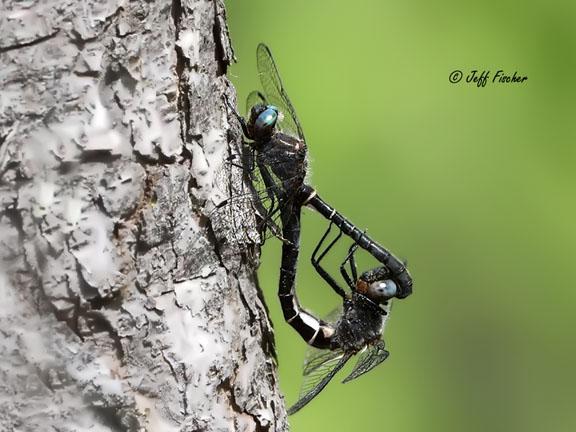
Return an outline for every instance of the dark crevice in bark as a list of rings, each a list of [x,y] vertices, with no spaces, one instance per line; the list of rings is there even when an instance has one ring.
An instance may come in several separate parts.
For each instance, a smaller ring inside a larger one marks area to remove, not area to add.
[[[4,135],[0,134],[0,149],[12,131],[13,130],[8,130]]]
[[[178,85],[178,99],[177,104],[181,120],[183,116],[184,124],[181,123],[181,134],[182,146],[184,146],[187,141],[190,128],[190,103],[188,94],[189,90],[189,85],[187,81],[187,74],[184,72],[190,68],[190,64],[189,60],[184,54],[179,46],[175,42],[176,57],[176,70]],[[171,13],[175,28],[175,41],[178,41],[180,30],[180,20],[181,22],[183,12],[180,0],[173,0],[172,3]]]
[[[110,219],[113,219],[112,215],[109,212],[106,208],[101,194],[97,194],[94,198],[93,196],[93,201],[97,208],[106,216]],[[116,228],[116,223],[115,226]]]
[[[220,21],[220,17],[218,9],[218,0],[214,1],[214,14],[213,35],[215,43],[215,59],[217,66],[217,76],[221,76],[227,74],[227,68],[229,63],[225,57],[225,50],[222,44],[223,29],[222,29]]]
[[[108,333],[117,353],[119,359],[124,358],[124,351],[121,342],[121,338],[114,327],[99,310],[105,308],[119,310],[123,299],[118,295],[107,298],[101,297],[95,288],[91,287],[85,280],[81,272],[80,265],[77,263],[76,269],[79,288],[83,293],[83,297],[85,301],[69,288],[67,297],[62,299],[69,303],[71,307],[64,309],[57,309],[54,305],[54,301],[59,300],[56,298],[51,298],[42,290],[47,302],[51,306],[54,316],[58,321],[66,323],[68,327],[75,334],[83,341],[88,337],[92,336],[96,333],[104,332]],[[96,295],[92,295],[95,291]]]
[[[18,209],[18,200],[14,199],[12,205],[5,208],[2,212],[8,219],[14,228],[16,228],[18,235],[19,244],[23,244],[25,232],[24,231],[24,224],[22,215],[20,209]]]
[[[172,213],[169,213],[167,216],[168,227],[169,225],[167,240],[170,246],[172,252],[175,258],[174,262],[174,266],[169,269],[169,276],[171,277],[167,278],[167,281],[179,282],[174,276],[175,271],[178,269],[178,260],[180,256],[176,250],[174,242],[176,225],[174,221],[174,217]]]
[[[113,98],[118,107],[123,111],[127,110],[126,109],[120,98],[120,97],[116,91],[113,95]]]
[[[126,218],[126,221],[133,221],[135,224],[137,229],[134,235],[135,239],[134,250],[134,260],[136,261],[140,255],[143,255],[153,247],[146,242],[142,240],[142,233],[145,226],[145,221],[142,217],[142,212],[145,206],[155,203],[157,199],[154,189],[154,185],[157,179],[146,170],[145,186],[143,194],[139,204],[133,213]],[[136,281],[137,288],[143,293],[145,293],[145,287],[143,287]]]
[[[4,47],[0,47],[0,54],[11,51],[32,46],[37,45],[44,42],[49,40],[55,37],[60,33],[60,29],[56,29],[55,31],[47,35],[27,42],[23,42],[8,46]]]
[[[45,291],[42,288],[42,292],[44,295],[47,303],[51,306],[53,314],[57,321],[65,323],[68,327],[80,340],[85,341],[84,335],[82,334],[80,322],[81,318],[80,313],[80,298],[72,292],[69,287],[68,292],[68,296],[64,299],[70,306],[65,309],[61,308],[59,309],[53,304],[54,300],[58,300],[47,295]]]
[[[230,64],[236,60],[230,38],[227,24],[226,9],[222,0],[213,0],[214,4],[214,19],[215,21],[213,29],[216,48],[215,53],[216,57],[215,59],[218,64],[218,69],[217,73],[224,75],[227,73],[227,69]]]
[[[101,425],[106,426],[111,430],[121,432],[128,430],[123,423],[122,418],[119,414],[118,407],[91,407],[92,412],[94,413],[94,417],[98,419]]]
[[[85,300],[89,302],[93,299],[99,297],[99,293],[96,287],[94,287],[87,282],[84,277],[82,273],[82,265],[76,259],[76,273],[78,281],[78,286],[80,293]]]
[[[143,166],[147,165],[156,166],[164,166],[173,164],[177,162],[177,157],[173,156],[169,157],[162,153],[158,147],[154,147],[155,155],[153,156],[142,154],[136,150],[133,151],[136,157],[136,161],[140,163]]]
[[[129,137],[130,143],[134,151],[135,160],[143,167],[148,166],[164,166],[173,164],[177,162],[177,157],[176,155],[169,157],[162,153],[158,146],[153,147],[154,154],[150,155],[144,154],[135,149],[136,143],[132,129]]]
[[[182,160],[182,165],[188,163],[187,166],[188,169],[191,174],[188,181],[187,188],[187,192],[191,202],[192,211],[198,208],[202,208],[204,204],[198,200],[194,193],[193,194],[194,189],[200,188],[196,179],[192,174],[192,166],[193,156],[191,152],[186,145],[183,145],[181,154]],[[203,217],[200,213],[199,218]],[[200,225],[203,221],[199,221]],[[194,139],[194,137],[191,138]]]
[[[72,71],[76,76],[80,77],[95,78],[99,78],[100,74],[100,72],[98,71],[86,71],[84,72]]]
[[[184,385],[182,395],[182,401],[184,409],[184,415],[189,416],[192,412],[190,405],[190,402],[188,397],[190,384],[191,384],[189,374],[187,373],[187,369],[184,369],[183,376],[184,381]]]
[[[182,148],[180,156],[182,157],[183,161],[183,162],[188,161],[190,161],[191,162],[193,158],[192,152],[189,150],[187,146],[183,145]]]
[[[59,166],[58,167],[58,174],[62,175],[66,175],[72,173],[77,167],[78,169],[79,163],[76,161],[61,161]]]
[[[246,412],[236,403],[234,392],[234,388],[231,382],[231,378],[226,378],[217,386],[218,390],[224,391],[222,392],[227,395],[230,402],[230,406],[231,406],[233,410],[239,413],[246,414]]]
[[[111,63],[107,66],[106,71],[104,75],[104,85],[110,87],[111,84],[116,81],[120,81],[123,86],[130,91],[133,95],[139,80],[134,78],[128,70],[128,69],[118,62],[119,63]]]
[[[254,324],[257,320],[257,318],[253,311],[248,303],[247,299],[246,299],[242,290],[240,286],[238,286],[239,296],[245,310],[248,312],[250,324]]]
[[[108,150],[83,150],[79,158],[80,162],[85,163],[101,163],[108,164],[112,161],[121,157],[121,154],[113,154]]]
[[[254,431],[257,432],[269,432],[272,425],[270,422],[267,426],[263,426],[259,421],[258,417],[246,411],[239,406],[234,393],[234,387],[232,383],[230,378],[226,378],[218,385],[217,389],[223,393],[227,398],[229,402],[230,407],[236,412],[240,414],[249,416],[253,419],[255,428]]]
[[[206,229],[207,237],[211,244],[213,245],[216,256],[220,265],[224,268],[226,268],[220,248],[221,248],[221,244],[219,243],[212,226],[210,222],[209,221],[206,225]]]
[[[274,325],[270,318],[270,313],[261,288],[258,278],[257,272],[253,272],[253,276],[251,280],[253,284],[256,288],[257,296],[264,309],[266,320],[260,320],[259,323],[262,333],[261,347],[268,357],[273,358],[278,365],[278,359],[276,350],[275,337],[273,330]],[[270,328],[266,325],[269,324]]]
[[[73,37],[69,38],[70,42],[77,47],[80,51],[84,49],[85,45],[91,42],[95,42],[99,41],[109,28],[111,26],[124,10],[122,7],[118,7],[114,13],[106,17],[101,31],[96,35],[92,37],[87,38],[83,38],[81,34],[77,30],[73,28],[71,29],[70,33]]]
[[[88,310],[82,314],[86,319],[86,323],[93,335],[104,332],[108,334],[114,346],[118,359],[122,360],[125,355],[122,344],[122,340],[113,324],[109,322],[105,315],[95,310]],[[93,305],[97,303],[96,301],[91,301],[90,304]]]

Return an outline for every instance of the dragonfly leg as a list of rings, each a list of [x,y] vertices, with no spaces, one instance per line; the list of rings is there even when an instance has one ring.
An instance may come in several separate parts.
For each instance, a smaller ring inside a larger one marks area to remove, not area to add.
[[[274,184],[273,178],[268,169],[268,167],[262,164],[258,164],[258,167],[265,185],[266,187],[266,192],[270,201],[270,210],[274,209],[276,206],[276,197],[279,192],[277,185]]]
[[[237,112],[235,108],[230,102],[226,96],[224,96],[224,98],[228,107],[237,119],[241,126],[243,132],[246,137],[251,138],[246,122],[242,116]]]
[[[244,159],[248,160],[247,166],[245,168],[249,173],[253,173],[253,172],[255,168],[255,159],[256,161],[255,149],[251,146],[249,144],[243,143],[243,147],[242,148]],[[246,155],[249,154],[249,157]]]
[[[340,267],[340,271],[343,277],[351,289],[354,290],[355,288],[355,281],[358,279],[357,274],[357,268],[355,260],[355,252],[358,247],[358,243],[353,243],[349,249],[349,251],[345,259],[342,263]],[[348,262],[350,266],[351,278],[345,266]]]
[[[252,172],[254,169],[254,164],[252,159],[250,159],[249,164],[248,166],[234,162],[234,161],[238,159],[238,155],[233,154],[229,156],[226,160],[230,165],[243,171]]]
[[[278,238],[283,242],[290,242],[283,237],[282,232],[274,220],[274,217],[279,213],[281,218],[290,217],[291,212],[284,210],[282,201],[286,201],[285,195],[279,187],[274,182],[273,177],[266,165],[262,164],[258,164],[258,167],[266,188],[266,193],[270,202],[269,209],[266,211],[262,221],[271,231],[274,236]],[[286,223],[285,219],[282,223]]]
[[[322,252],[318,257],[318,253],[330,231],[333,223],[330,223],[329,227],[320,240],[315,249],[312,255],[311,260],[312,264],[316,270],[320,275],[334,290],[337,294],[344,298],[346,297],[346,293],[338,284],[334,279],[320,264],[320,262],[337,241],[339,240],[342,235],[341,230],[339,233]]]

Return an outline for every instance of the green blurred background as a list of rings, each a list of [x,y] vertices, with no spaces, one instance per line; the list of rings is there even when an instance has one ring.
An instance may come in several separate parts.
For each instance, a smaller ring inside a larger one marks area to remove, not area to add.
[[[294,431],[384,430],[389,431],[576,431],[575,315],[576,297],[576,206],[574,190],[576,181],[576,1],[403,2],[359,1],[248,1],[228,2],[228,21],[238,62],[228,74],[238,89],[241,110],[248,92],[258,86],[254,52],[259,41],[269,44],[304,128],[311,156],[312,181],[325,199],[400,257],[406,257],[415,280],[414,295],[395,304],[385,337],[391,356],[386,362],[353,383],[342,385],[342,373],[311,404],[289,419]],[[305,345],[283,320],[277,298],[279,242],[269,241],[264,251],[260,278],[276,329],[281,386],[290,405],[298,396]],[[308,257],[327,224],[308,209],[303,221],[303,246],[297,288],[303,304],[322,315],[338,303],[338,298],[311,268]],[[530,77],[524,84],[451,84],[447,77],[456,68],[467,74],[473,69],[517,73]],[[345,244],[328,262],[335,269],[344,254]],[[376,264],[366,259],[361,262],[363,271]]]

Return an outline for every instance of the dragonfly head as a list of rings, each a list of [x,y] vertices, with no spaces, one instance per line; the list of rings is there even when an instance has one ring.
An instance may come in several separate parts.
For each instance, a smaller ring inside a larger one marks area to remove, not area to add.
[[[386,267],[378,267],[378,268],[366,271],[361,275],[356,284],[357,291],[363,294],[376,303],[383,304],[393,297],[399,297],[400,292],[399,291],[398,284],[391,278],[390,273]]]
[[[257,104],[251,108],[250,116],[248,126],[254,140],[269,138],[272,134],[276,125],[277,121],[281,119],[281,116],[278,108],[272,105],[267,105]]]

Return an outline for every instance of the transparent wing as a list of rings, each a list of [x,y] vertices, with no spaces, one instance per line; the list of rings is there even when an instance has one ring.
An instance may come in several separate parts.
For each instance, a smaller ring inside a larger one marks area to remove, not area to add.
[[[312,347],[308,347],[305,358],[303,368],[303,379],[299,395],[299,399],[291,409],[293,413],[298,410],[307,403],[325,387],[332,377],[343,365],[348,360],[350,356],[340,349],[334,350],[323,350]],[[342,312],[342,305],[339,305],[323,318],[323,321],[330,323],[334,322],[338,319]]]
[[[371,370],[382,362],[388,357],[389,353],[384,347],[385,347],[384,341],[378,339],[378,342],[373,345],[368,346],[359,356],[358,360],[352,371],[342,382],[345,383],[357,378],[367,372]]]
[[[314,367],[309,366],[307,369],[308,373],[304,374],[299,397],[302,398],[313,390],[324,378],[324,377],[330,373],[345,355],[342,351],[340,351],[335,353],[335,355],[323,357],[314,362]]]
[[[387,325],[388,321],[389,321],[393,303],[392,300],[388,300],[387,303],[382,306],[382,308],[384,312],[383,320],[381,332],[381,337],[382,337]]]
[[[322,320],[333,325],[336,323],[342,314],[343,306],[343,304],[341,303],[326,315],[322,317]]]
[[[225,245],[230,247],[232,251],[243,252],[262,242],[258,228],[260,219],[265,216],[265,211],[259,205],[265,206],[257,197],[258,193],[249,180],[241,165],[235,163],[239,158],[237,153],[233,154],[216,169],[212,186],[211,200],[207,201],[205,210],[210,220],[213,232],[220,245]]]
[[[317,372],[324,367],[330,362],[343,356],[343,351],[339,350],[322,350],[310,347],[308,350],[304,363],[303,374],[305,378]],[[303,384],[300,392],[300,396],[310,390]]]
[[[261,83],[268,102],[277,106],[284,115],[284,119],[280,123],[280,129],[285,132],[298,137],[305,142],[304,134],[294,108],[283,86],[278,70],[268,47],[264,44],[260,43],[257,48],[257,67],[259,74]]]
[[[288,414],[291,415],[298,411],[312,400],[330,381],[334,376],[344,365],[350,358],[352,354],[350,353],[340,353],[340,355],[330,359],[315,368],[314,371],[309,374],[304,376],[304,381],[300,397],[298,401],[293,406],[288,409]]]
[[[254,90],[248,96],[246,102],[246,118],[250,118],[250,112],[252,107],[259,104],[266,105],[268,105],[266,98],[260,91]]]
[[[266,187],[259,168],[247,167],[252,164],[244,158],[229,158],[217,171],[213,187],[217,190],[219,198],[212,209],[208,213],[209,217],[218,228],[217,237],[235,245],[236,251],[244,250],[246,245],[257,243],[263,243],[267,238],[274,236],[283,240],[280,221],[282,212],[292,204],[285,194],[278,192],[285,189],[284,183],[294,181],[298,178],[290,178],[283,181],[276,177],[268,170],[273,185]]]

